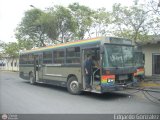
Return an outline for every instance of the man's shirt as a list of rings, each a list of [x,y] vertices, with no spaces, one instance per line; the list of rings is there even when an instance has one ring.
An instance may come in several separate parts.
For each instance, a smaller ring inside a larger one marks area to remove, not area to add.
[[[93,61],[91,59],[87,59],[84,64],[84,68],[87,70],[88,74],[85,75],[92,75],[93,70],[92,69],[92,68],[94,65]],[[85,73],[86,73],[86,72],[85,71]]]

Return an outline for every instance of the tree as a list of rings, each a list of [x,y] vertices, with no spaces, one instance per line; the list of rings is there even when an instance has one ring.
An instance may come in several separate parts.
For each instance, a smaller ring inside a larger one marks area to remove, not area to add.
[[[30,49],[33,47],[41,47],[46,46],[47,43],[56,44],[73,40],[77,39],[81,39],[88,38],[95,36],[104,36],[110,33],[118,36],[133,39],[135,43],[139,40],[145,40],[149,39],[149,35],[156,35],[160,34],[160,24],[159,9],[155,9],[153,2],[150,6],[140,6],[136,5],[128,7],[124,7],[119,4],[114,4],[112,12],[108,12],[105,8],[101,8],[96,10],[93,10],[86,6],[82,5],[78,3],[73,3],[67,7],[61,6],[57,6],[51,7],[44,11],[37,9],[32,9],[25,12],[25,15],[20,23],[17,28],[16,35],[17,40],[18,38],[19,49]],[[137,0],[135,0],[135,4],[139,4]]]
[[[41,26],[43,27],[44,31],[44,32],[47,36],[48,40],[50,38],[51,41],[47,41],[47,42],[51,42],[55,43],[58,39],[57,40],[58,36],[57,28],[55,15],[52,13],[54,11],[49,11],[47,12],[40,17],[38,21]]]
[[[15,34],[17,39],[20,41],[32,41],[34,44],[34,46],[45,46],[45,42],[44,42],[46,38],[45,39],[45,34],[44,29],[40,22],[39,23],[39,19],[44,13],[44,12],[38,9],[31,9],[33,10],[29,10],[25,12],[25,15],[22,20],[18,27],[17,26],[16,34]]]
[[[19,56],[19,45],[15,42],[9,42],[11,43],[7,43],[4,48],[4,52],[7,57],[11,57],[14,58]]]
[[[94,13],[95,12],[88,7],[81,5],[78,4],[80,3],[74,3],[70,5],[69,4],[69,8],[76,24],[75,25],[75,33],[74,31],[75,37],[77,37],[79,39],[84,39],[85,34],[87,33],[91,34],[89,32],[93,22],[92,16]]]
[[[29,50],[33,48],[34,46],[35,48],[34,44],[35,46],[35,42],[29,39],[22,39],[24,40],[21,39],[16,40],[19,42],[17,43],[19,47],[20,50]]]
[[[70,11],[66,8],[62,6],[56,6],[53,8],[51,8],[48,14],[49,19],[48,20],[46,23],[48,24],[48,28],[47,33],[48,37],[52,39],[53,40],[61,42],[66,42],[68,38],[70,38],[73,34],[75,30],[75,21],[73,20],[73,16],[72,16]]]
[[[2,61],[5,60],[5,64],[7,61],[7,65],[9,61],[11,61],[12,67],[12,71],[13,69],[13,62],[15,58],[17,62],[17,59],[19,55],[19,45],[15,42],[9,42],[11,43],[6,43],[4,47],[3,56]],[[10,59],[5,59],[8,58]]]
[[[153,0],[151,0],[147,5],[147,9],[153,12],[155,13],[153,14],[160,15],[160,7],[159,9],[160,5],[159,7],[160,3],[160,0],[158,3],[158,0],[157,1]]]
[[[109,12],[107,12],[105,8],[99,8],[101,9],[97,9],[94,13],[93,18],[93,25],[92,23],[93,29],[97,32],[95,33],[97,38],[97,36],[103,36],[107,35],[109,31],[108,32],[108,27],[111,21],[110,15],[111,16]]]
[[[0,40],[0,50],[4,50],[3,49],[5,45],[5,43],[4,42]]]
[[[149,18],[152,24],[150,24],[150,29],[151,33],[155,36],[159,36],[160,34],[160,8],[158,6],[158,1],[152,0],[146,4],[145,7],[148,12],[149,10],[150,17]]]
[[[123,7],[119,4],[114,4],[113,6],[113,10],[112,14],[113,18],[113,22],[115,25],[116,30],[113,32],[116,34],[123,37],[127,37],[133,39],[135,43],[138,40],[143,40],[148,38],[146,36],[149,32],[149,28],[151,23],[152,22],[147,19],[148,13],[148,11],[144,11],[143,9],[133,6],[129,8],[127,7]]]
[[[4,55],[4,51],[5,43],[4,42],[0,40],[0,58],[1,60]]]

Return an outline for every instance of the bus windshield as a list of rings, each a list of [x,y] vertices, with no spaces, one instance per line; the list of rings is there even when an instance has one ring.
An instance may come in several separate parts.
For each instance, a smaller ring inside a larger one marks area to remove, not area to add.
[[[141,52],[134,52],[134,59],[136,66],[143,66],[144,64],[144,58],[143,60],[144,56],[143,58],[143,53]]]
[[[104,52],[105,50],[104,54],[103,67],[122,67],[133,66],[133,48],[132,46],[122,45],[107,44],[105,45],[104,46]]]

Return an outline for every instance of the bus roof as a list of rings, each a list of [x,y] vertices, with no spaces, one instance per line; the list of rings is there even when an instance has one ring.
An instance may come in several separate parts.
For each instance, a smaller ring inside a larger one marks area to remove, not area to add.
[[[98,42],[103,38],[101,37],[97,37],[95,38],[80,40],[78,40],[70,42],[58,44],[51,46],[44,47],[32,49],[33,50],[28,50],[20,52],[21,53],[23,54],[28,53],[36,52],[52,49],[57,48],[61,48],[71,46],[77,46],[82,44],[93,43]]]

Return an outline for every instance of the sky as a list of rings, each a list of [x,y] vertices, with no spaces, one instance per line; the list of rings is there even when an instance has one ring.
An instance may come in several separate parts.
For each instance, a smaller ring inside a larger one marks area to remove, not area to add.
[[[21,21],[21,20],[24,16],[25,11],[32,9],[34,9],[29,6],[31,5],[35,6],[37,8],[44,10],[49,7],[56,5],[60,5],[67,6],[75,2],[78,2],[79,4],[87,6],[93,9],[104,7],[108,10],[111,10],[114,3],[120,3],[123,5],[128,6],[133,5],[133,0],[0,0],[0,40],[6,42],[16,42],[16,38],[15,37],[14,32],[17,26]]]

